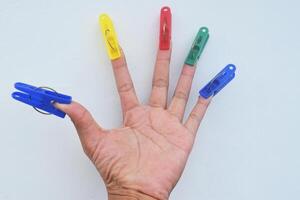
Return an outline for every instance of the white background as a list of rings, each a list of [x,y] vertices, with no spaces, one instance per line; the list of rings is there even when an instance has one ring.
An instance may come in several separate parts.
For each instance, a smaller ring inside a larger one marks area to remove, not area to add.
[[[0,0],[0,119],[1,123],[0,142],[0,200],[88,200],[107,199],[103,183],[95,169],[83,153],[75,131],[69,119],[40,115],[28,106],[12,100],[13,84],[20,81],[38,86],[49,86],[62,93],[68,94],[87,107],[102,126],[109,128],[121,125],[122,119],[118,97],[109,60],[100,33],[97,18],[100,13],[108,13],[113,19],[120,42],[126,54],[129,67],[139,97],[142,102],[147,102],[150,92],[153,67],[158,43],[159,13],[162,5],[170,5],[173,15],[173,50],[171,68],[170,97],[171,97],[184,60],[199,28],[204,25],[210,28],[210,38],[199,62],[187,110],[189,112],[197,100],[198,90],[228,63],[234,63],[237,67],[236,77],[214,100],[201,127],[192,153],[184,173],[171,196],[171,200],[265,200],[300,199],[300,131],[299,126],[300,68],[299,64],[300,52],[300,2],[295,0],[279,1],[274,0],[228,1],[211,0],[207,1],[191,0],[179,1],[145,1],[131,0],[127,1],[63,0]]]

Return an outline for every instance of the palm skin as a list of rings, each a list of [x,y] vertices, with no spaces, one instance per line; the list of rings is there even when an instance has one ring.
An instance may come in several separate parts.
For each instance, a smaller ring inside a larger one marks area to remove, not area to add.
[[[196,67],[184,65],[172,100],[167,107],[169,64],[172,50],[162,51],[159,50],[155,67],[152,91],[148,105],[141,105],[138,100],[129,74],[124,54],[119,59],[112,61],[113,68],[117,86],[120,97],[124,120],[122,128],[107,130],[103,128],[95,121],[90,113],[83,106],[78,103],[74,102],[68,105],[64,104],[56,104],[56,106],[67,114],[73,122],[76,128],[82,144],[84,151],[94,164],[105,182],[107,188],[109,200],[166,200],[179,179],[184,169],[190,152],[200,123],[205,113],[211,99],[205,99],[200,96],[198,101],[185,123],[182,123],[182,121]]]
[[[90,158],[93,162],[104,180],[109,190],[113,190],[117,187],[121,186],[128,189],[137,190],[158,199],[166,199],[177,182],[183,170],[194,140],[194,136],[181,123],[178,119],[167,111],[161,108],[156,108],[149,106],[139,106],[127,112],[125,119],[125,128],[109,130],[107,134],[103,137],[99,137],[97,145],[91,146],[89,145],[85,146],[85,150]]]

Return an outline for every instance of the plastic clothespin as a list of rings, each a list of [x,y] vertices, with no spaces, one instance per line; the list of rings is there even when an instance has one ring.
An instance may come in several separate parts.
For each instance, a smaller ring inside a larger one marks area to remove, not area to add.
[[[170,49],[171,37],[172,21],[171,9],[168,7],[166,6],[161,8],[160,17],[160,32],[159,41],[160,39],[159,48],[161,50],[168,50]]]
[[[53,114],[59,117],[64,118],[66,114],[60,110],[54,107],[53,105],[55,102],[63,104],[70,104],[72,100],[72,98],[73,97],[62,94],[56,92],[50,88],[44,87],[37,87],[33,86],[23,83],[15,83],[15,87],[18,91],[19,90],[23,92],[16,92],[12,93],[12,97],[17,100],[24,103],[32,106],[38,111],[44,114]],[[36,109],[38,109],[42,110],[46,112],[48,113],[44,113]]]
[[[116,59],[120,57],[121,57],[121,52],[120,50],[116,32],[115,31],[113,23],[109,16],[106,14],[102,14],[99,18],[99,22],[102,32],[106,46],[109,57],[112,60]]]
[[[208,40],[209,36],[209,32],[208,28],[205,27],[201,27],[197,34],[197,35],[194,41],[190,51],[185,61],[185,64],[192,66],[196,66],[195,65],[199,59],[202,52]]]
[[[200,96],[204,97],[206,99],[212,96],[214,96],[231,81],[235,76],[235,72],[236,68],[235,65],[231,64],[229,64],[220,72],[206,85],[199,91]]]

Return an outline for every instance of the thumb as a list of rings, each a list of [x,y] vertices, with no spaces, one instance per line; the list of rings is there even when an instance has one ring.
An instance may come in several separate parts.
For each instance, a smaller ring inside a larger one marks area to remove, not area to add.
[[[54,106],[59,109],[66,113],[71,119],[75,127],[82,142],[86,142],[88,140],[93,140],[97,138],[95,137],[99,137],[99,134],[104,134],[102,129],[93,118],[89,111],[81,105],[78,103],[73,101],[71,104],[63,104],[55,103]]]

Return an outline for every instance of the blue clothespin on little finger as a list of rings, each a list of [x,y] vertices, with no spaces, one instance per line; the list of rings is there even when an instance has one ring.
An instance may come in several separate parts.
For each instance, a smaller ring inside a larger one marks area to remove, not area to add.
[[[20,91],[23,91],[21,92],[16,92],[12,93],[12,97],[17,100],[26,104],[31,105],[34,109],[43,114],[52,114],[62,118],[67,114],[53,106],[54,103],[69,104],[72,102],[72,97],[70,96],[58,93],[54,90],[50,88],[46,87],[37,87],[22,83],[18,82],[20,83],[15,83],[15,88]],[[42,110],[46,112],[39,111]]]
[[[206,85],[199,91],[200,96],[204,97],[206,99],[212,96],[214,96],[231,81],[235,76],[236,67],[232,64],[229,64],[220,72]]]

